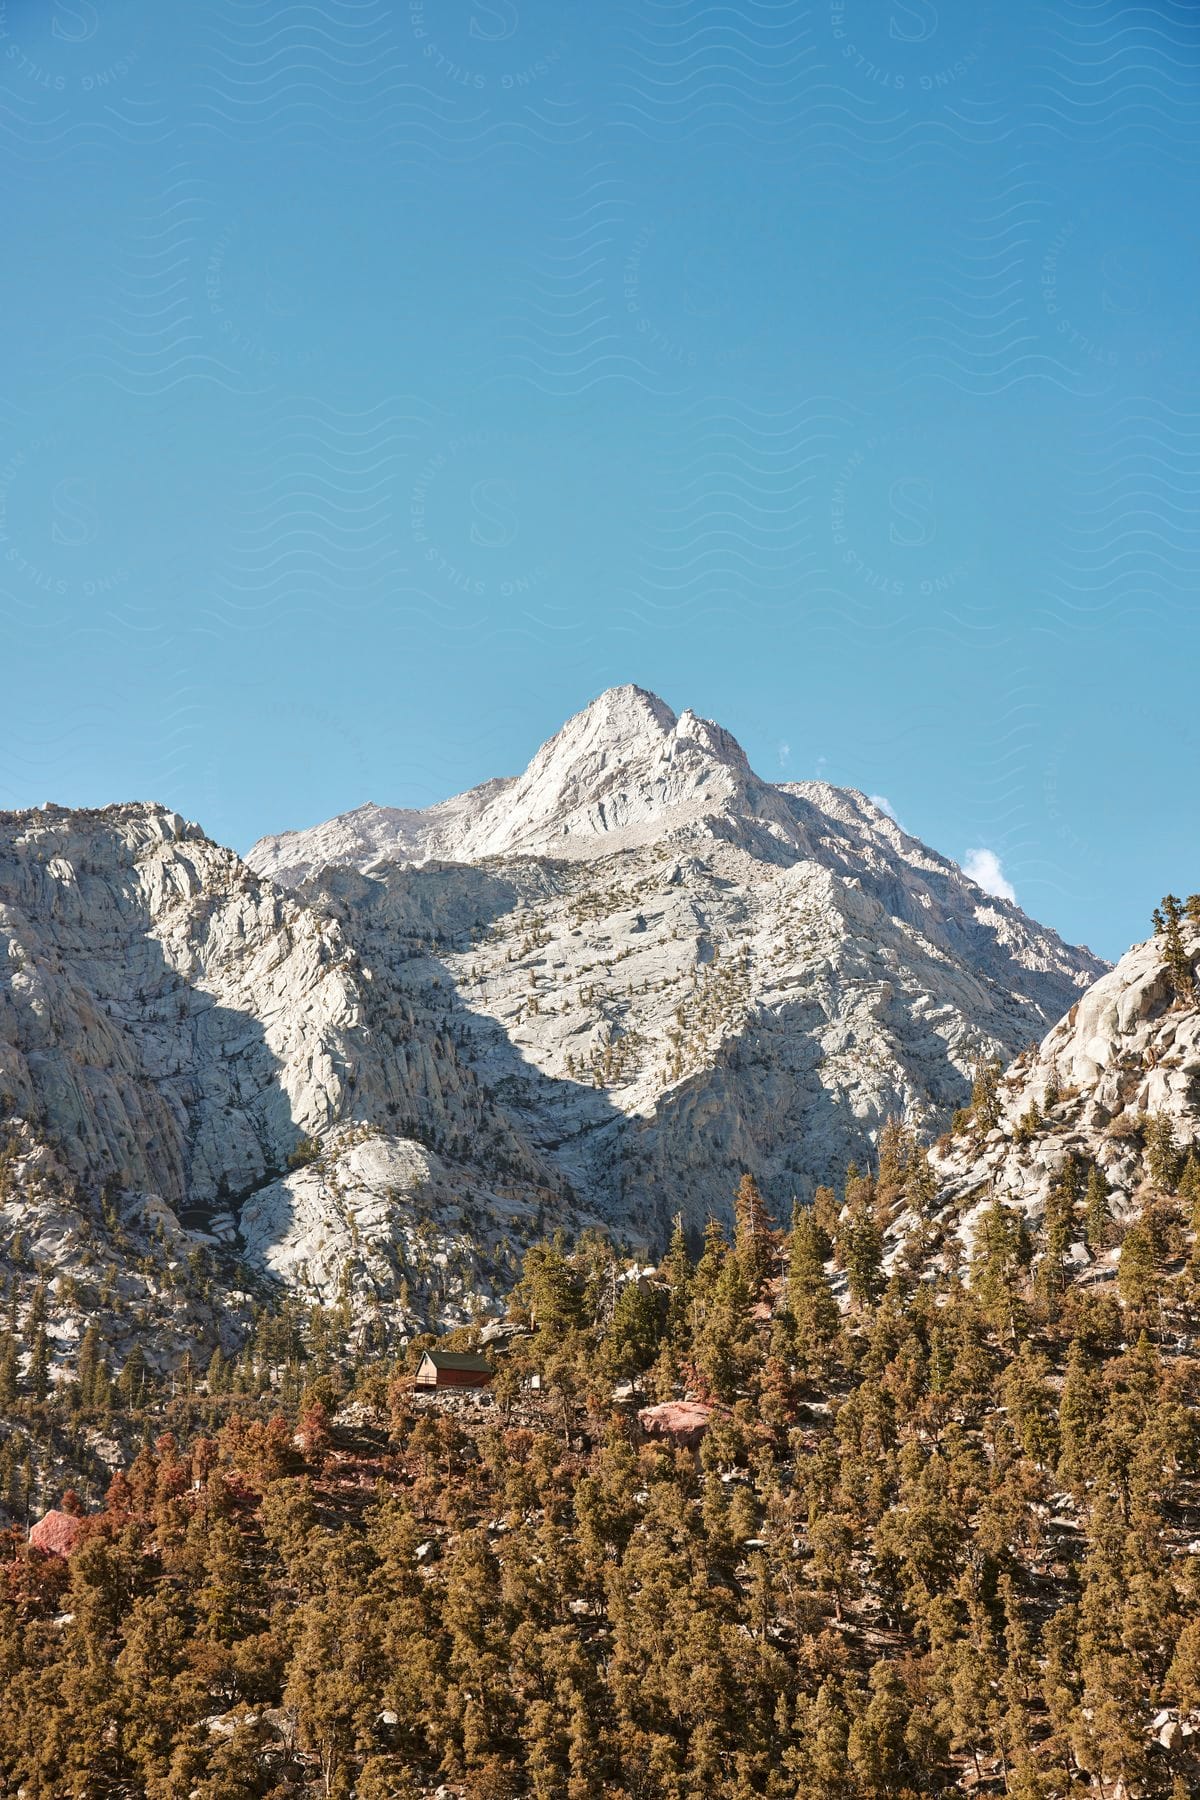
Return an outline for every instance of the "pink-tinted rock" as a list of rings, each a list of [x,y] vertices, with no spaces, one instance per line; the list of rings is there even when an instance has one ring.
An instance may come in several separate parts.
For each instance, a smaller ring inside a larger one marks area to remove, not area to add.
[[[29,1538],[30,1545],[44,1552],[67,1558],[77,1545],[82,1532],[82,1522],[76,1515],[52,1508],[31,1528]]]
[[[669,1440],[685,1448],[694,1449],[698,1447],[708,1427],[713,1408],[698,1402],[682,1401],[670,1401],[640,1410],[638,1416],[642,1428],[648,1436]]]

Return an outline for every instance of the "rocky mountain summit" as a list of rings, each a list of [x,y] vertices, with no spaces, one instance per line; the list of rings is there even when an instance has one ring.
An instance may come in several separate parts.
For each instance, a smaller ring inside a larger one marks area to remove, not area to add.
[[[313,829],[262,841],[247,860],[337,923],[371,969],[402,990],[429,1033],[442,1015],[489,1087],[520,1120],[538,1154],[607,1219],[661,1232],[675,1209],[698,1225],[709,1212],[723,1213],[742,1170],[754,1168],[781,1209],[868,1152],[875,1128],[890,1112],[934,1128],[949,1118],[980,1055],[1008,1056],[1040,1034],[1106,966],[976,887],[955,864],[915,840],[867,796],[818,782],[771,784],[758,777],[730,733],[633,686],[604,693],[537,752],[527,770],[418,813],[368,807]]]
[[[698,1229],[751,1168],[778,1211],[865,1154],[887,1115],[936,1131],[948,1121],[980,1056],[1008,1058],[1071,1006],[1106,966],[982,890],[861,794],[820,783],[768,784],[725,730],[630,686],[605,693],[536,753],[527,770],[418,813],[369,807],[310,831],[264,840],[244,863],[164,806],[0,814],[0,1125],[12,1135],[0,1231],[21,1235],[31,1267],[55,1263],[57,1244],[82,1280],[106,1233],[146,1228],[179,1288],[192,1244],[211,1260],[207,1279],[240,1290],[270,1279],[329,1304],[348,1292],[360,1316],[385,1305],[397,1320],[464,1318],[505,1286],[528,1241],[550,1229],[602,1221],[629,1239],[657,1245],[676,1211]],[[31,1146],[43,1146],[77,1189],[48,1203]],[[63,1230],[64,1203],[88,1213],[86,1232]]]
[[[792,841],[795,823],[781,791],[757,779],[740,747],[728,733],[688,711],[677,717],[661,699],[634,686],[606,691],[539,750],[521,777],[496,780],[420,812],[367,806],[310,830],[262,839],[247,858],[261,873],[291,885],[331,863],[352,863],[363,870],[379,863],[439,860],[468,863],[517,854],[593,859],[691,829],[714,829],[718,819],[741,834]]]

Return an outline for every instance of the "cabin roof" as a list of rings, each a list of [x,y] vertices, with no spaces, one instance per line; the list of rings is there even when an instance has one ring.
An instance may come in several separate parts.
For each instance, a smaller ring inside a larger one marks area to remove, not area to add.
[[[474,1372],[492,1374],[494,1369],[486,1356],[478,1352],[452,1352],[433,1349],[424,1351],[422,1361],[429,1361],[437,1370]]]

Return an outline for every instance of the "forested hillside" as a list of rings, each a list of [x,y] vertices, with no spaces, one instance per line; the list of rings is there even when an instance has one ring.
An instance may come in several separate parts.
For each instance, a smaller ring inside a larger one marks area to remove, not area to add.
[[[1152,1139],[1133,1258],[1103,1262],[1119,1235],[1084,1171],[1072,1169],[1042,1226],[996,1202],[966,1254],[954,1214],[939,1208],[924,1150],[893,1125],[873,1177],[855,1173],[777,1232],[751,1178],[739,1188],[733,1241],[713,1224],[695,1261],[679,1232],[657,1271],[622,1266],[601,1238],[535,1246],[491,1349],[497,1377],[485,1395],[415,1393],[416,1341],[400,1361],[349,1348],[350,1315],[288,1308],[259,1327],[243,1358],[157,1387],[136,1364],[115,1382],[85,1341],[71,1379],[49,1395],[0,1358],[8,1422],[2,1476],[12,1521],[0,1594],[0,1790],[34,1800],[224,1800],[254,1795],[556,1797],[732,1795],[811,1800],[944,1792],[1188,1796],[1200,1785],[1200,1472],[1196,1162]],[[75,1452],[132,1428],[143,1444],[98,1505],[51,1490]],[[1098,1286],[1080,1286],[1056,1247],[1064,1236],[1096,1243]],[[56,1552],[29,1546],[22,1526],[53,1499]]]
[[[1200,1790],[1200,1141],[1200,901],[1166,898],[1154,931],[1008,1071],[984,1057],[950,1130],[933,1147],[897,1118],[882,1129],[871,1160],[778,1223],[749,1173],[696,1242],[681,1215],[661,1262],[636,1261],[599,1227],[531,1243],[507,1298],[441,1339],[417,1335],[378,1292],[315,1305],[251,1275],[229,1250],[194,1238],[164,1203],[148,1210],[107,1186],[90,1196],[33,1126],[12,1122],[0,1140],[0,1198],[41,1235],[6,1239],[0,1363],[0,1793],[33,1800],[236,1800],[269,1794],[359,1800],[738,1796],[738,1800],[889,1800],[954,1791],[1042,1800],[1179,1800]],[[484,1387],[425,1387],[428,1348],[476,1355],[439,1365]]]

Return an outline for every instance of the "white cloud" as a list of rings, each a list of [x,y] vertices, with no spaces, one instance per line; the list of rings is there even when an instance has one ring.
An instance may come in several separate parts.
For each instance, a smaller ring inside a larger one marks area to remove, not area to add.
[[[890,801],[884,796],[877,794],[873,794],[868,797],[872,804],[876,807],[894,822],[899,823],[896,813]]]
[[[991,849],[980,847],[969,849],[962,865],[964,873],[989,894],[1016,904],[1015,890],[1003,871],[1000,857]]]
[[[786,741],[781,741],[778,746],[778,753],[779,763],[781,768],[786,768],[790,760],[791,754],[790,744]]]

